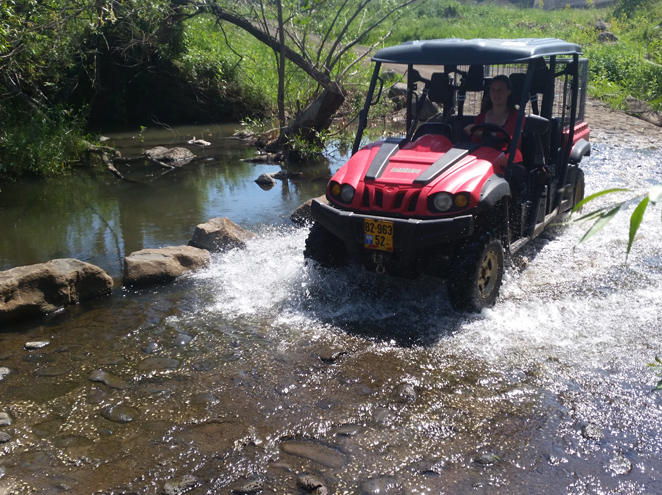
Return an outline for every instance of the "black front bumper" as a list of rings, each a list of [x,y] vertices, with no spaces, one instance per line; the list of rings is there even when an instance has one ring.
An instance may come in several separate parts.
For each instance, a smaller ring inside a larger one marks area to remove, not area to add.
[[[377,215],[368,215],[340,210],[314,199],[311,206],[312,216],[316,221],[339,238],[343,240],[349,252],[359,252],[364,250],[364,218],[394,222],[394,234],[393,238],[394,252],[406,255],[411,254],[426,248],[446,243],[470,236],[474,229],[474,219],[472,215],[464,215],[450,218],[438,219],[406,219],[386,217]]]

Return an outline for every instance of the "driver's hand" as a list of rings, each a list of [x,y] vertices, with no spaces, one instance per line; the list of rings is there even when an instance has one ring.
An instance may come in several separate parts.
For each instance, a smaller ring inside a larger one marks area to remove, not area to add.
[[[464,128],[464,132],[470,136],[475,136],[479,138],[483,137],[482,136],[482,131],[480,130],[476,132],[474,132],[474,130],[476,126],[473,124],[469,124]]]

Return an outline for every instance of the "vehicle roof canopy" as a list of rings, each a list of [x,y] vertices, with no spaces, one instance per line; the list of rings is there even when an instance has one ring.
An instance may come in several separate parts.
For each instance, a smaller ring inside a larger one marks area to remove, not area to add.
[[[536,58],[548,56],[559,56],[582,55],[582,48],[576,44],[553,38],[495,39],[476,39],[468,40],[456,38],[410,41],[396,46],[381,49],[372,57],[372,61],[386,63],[422,65],[465,65],[474,64],[487,65],[525,62]]]

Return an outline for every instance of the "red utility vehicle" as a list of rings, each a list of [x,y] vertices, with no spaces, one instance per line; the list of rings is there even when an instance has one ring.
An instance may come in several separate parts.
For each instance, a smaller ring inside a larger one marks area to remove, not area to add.
[[[584,176],[579,166],[583,157],[590,154],[589,129],[584,117],[588,63],[578,45],[555,39],[444,39],[408,42],[378,51],[373,58],[375,67],[354,144],[352,158],[331,178],[326,191],[329,204],[314,200],[312,207],[313,222],[303,255],[327,266],[338,266],[356,259],[372,270],[406,276],[426,273],[446,278],[450,302],[458,310],[478,311],[494,304],[500,290],[504,267],[504,252],[513,254],[583,198]],[[384,85],[381,70],[398,65],[407,78],[406,109],[406,135],[361,145],[370,107],[378,101]],[[490,81],[499,74],[507,75],[518,109],[514,135],[494,124],[481,124],[482,142],[473,142],[463,129],[473,122],[489,94]],[[422,123],[420,116],[429,101],[435,103],[440,113]]]

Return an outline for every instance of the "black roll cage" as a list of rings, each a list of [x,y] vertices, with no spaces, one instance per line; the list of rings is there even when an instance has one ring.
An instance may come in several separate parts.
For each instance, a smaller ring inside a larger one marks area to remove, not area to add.
[[[412,115],[414,93],[418,82],[426,83],[416,107],[420,109],[428,94],[428,87],[430,81],[420,76],[414,65],[441,66],[456,69],[458,65],[488,65],[528,64],[519,103],[520,111],[517,118],[515,132],[510,144],[506,178],[512,173],[516,147],[521,135],[521,131],[535,70],[539,67],[542,60],[549,69],[552,84],[557,76],[565,74],[571,76],[570,101],[565,101],[566,93],[562,94],[564,113],[569,110],[569,120],[563,119],[567,126],[566,144],[574,141],[575,126],[577,119],[578,93],[581,48],[577,45],[554,39],[476,40],[444,39],[408,42],[378,51],[372,59],[375,65],[363,108],[359,114],[359,124],[352,150],[352,155],[357,152],[361,144],[363,133],[367,126],[369,109],[374,103],[377,83],[380,83],[380,94],[384,83],[380,76],[380,71],[383,63],[407,65],[407,84],[408,88],[406,100],[407,116],[406,138],[403,143],[412,138],[419,119],[418,112]],[[555,98],[553,89],[549,95],[544,97],[540,115],[550,120]],[[561,176],[565,178],[572,147],[565,145],[559,171]],[[558,55],[568,62],[560,73],[556,73]],[[444,117],[448,111],[445,107]]]

